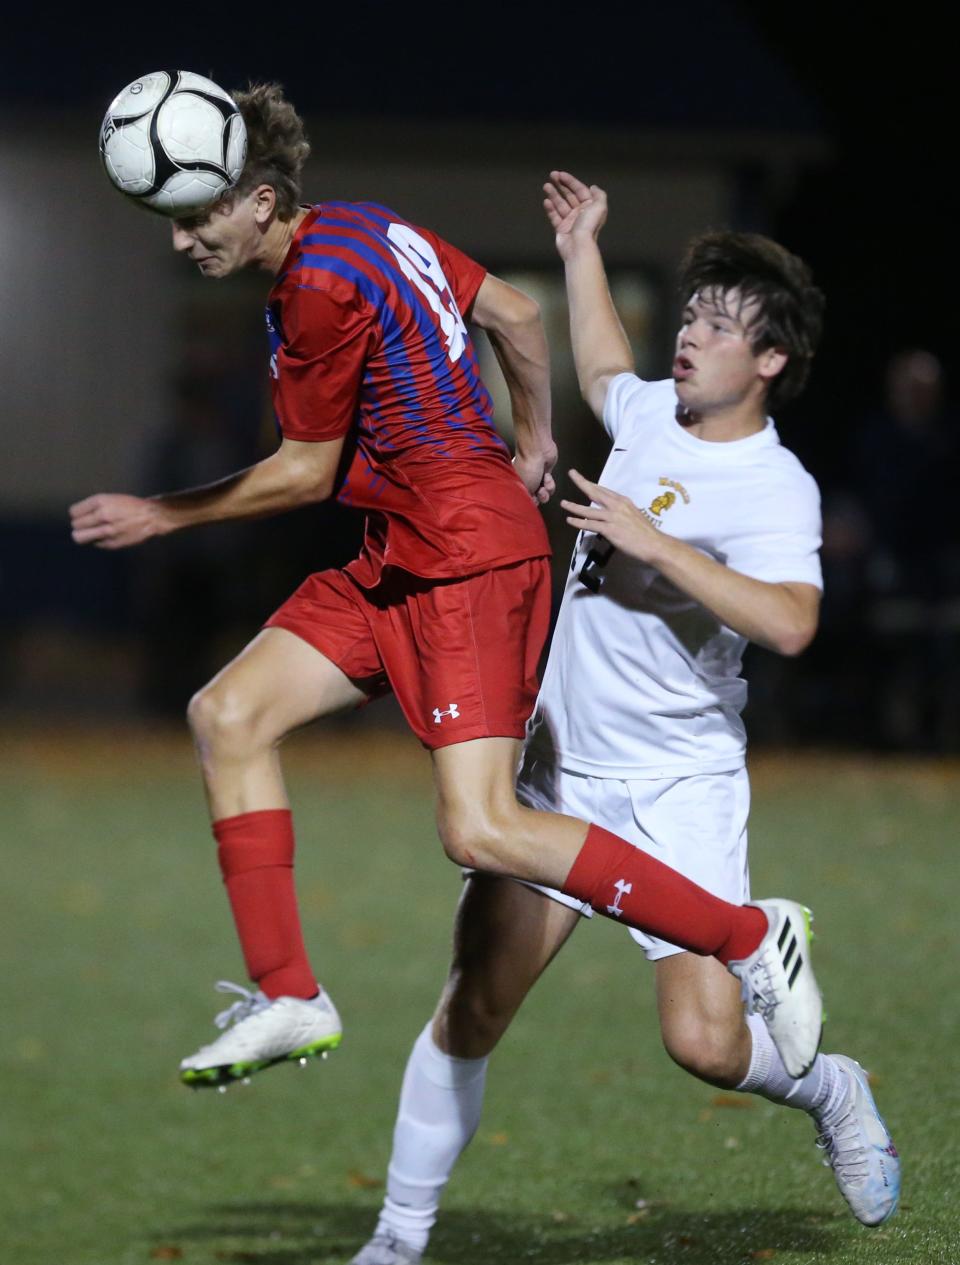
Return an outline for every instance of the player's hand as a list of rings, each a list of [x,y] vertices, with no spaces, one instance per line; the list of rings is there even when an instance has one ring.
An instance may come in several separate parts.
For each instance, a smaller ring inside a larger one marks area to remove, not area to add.
[[[588,186],[568,172],[552,171],[548,182],[543,186],[545,196],[543,204],[549,221],[555,232],[558,253],[566,261],[581,240],[596,240],[607,216],[607,194],[597,185]]]
[[[555,444],[534,456],[523,455],[518,452],[513,460],[514,467],[531,496],[535,504],[542,505],[549,501],[556,490],[556,486],[552,471],[558,459],[558,452]]]
[[[570,477],[581,491],[594,504],[586,505],[563,499],[561,505],[567,513],[567,523],[574,528],[594,533],[602,537],[622,553],[655,566],[664,547],[664,536],[648,520],[643,513],[628,497],[590,481],[575,470],[569,470]]]
[[[74,543],[91,544],[104,549],[120,549],[138,544],[153,536],[164,534],[169,530],[164,518],[161,505],[157,501],[123,494],[96,494],[70,506],[71,532]]]

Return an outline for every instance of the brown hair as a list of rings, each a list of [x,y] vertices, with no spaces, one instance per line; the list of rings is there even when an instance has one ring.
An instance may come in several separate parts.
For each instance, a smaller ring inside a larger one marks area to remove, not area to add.
[[[768,400],[772,408],[798,397],[805,386],[822,329],[824,295],[814,284],[807,264],[770,238],[753,233],[713,232],[697,237],[689,244],[680,268],[680,289],[685,300],[697,292],[719,298],[736,289],[740,305],[753,301],[757,306],[747,331],[755,355],[770,348],[782,349],[787,355],[787,364],[769,385]]]
[[[231,93],[242,115],[247,131],[247,155],[243,170],[237,183],[227,196],[245,196],[262,183],[271,186],[276,192],[278,218],[285,221],[290,220],[296,212],[301,196],[300,178],[303,165],[310,152],[303,123],[292,105],[285,99],[281,85],[275,83],[252,84],[245,90]]]

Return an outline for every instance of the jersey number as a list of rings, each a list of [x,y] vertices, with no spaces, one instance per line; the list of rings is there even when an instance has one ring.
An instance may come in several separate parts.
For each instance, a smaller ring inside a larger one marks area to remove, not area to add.
[[[467,331],[442,268],[433,247],[421,236],[406,224],[390,223],[387,234],[394,254],[401,269],[422,295],[438,318],[450,361],[457,362],[462,354],[466,343]]]

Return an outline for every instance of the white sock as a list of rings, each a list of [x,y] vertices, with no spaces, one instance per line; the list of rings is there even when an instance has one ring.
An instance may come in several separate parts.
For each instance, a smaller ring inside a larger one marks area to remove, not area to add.
[[[736,1088],[741,1091],[755,1093],[777,1103],[806,1111],[820,1118],[829,1113],[845,1093],[846,1082],[837,1064],[827,1055],[818,1054],[809,1072],[800,1079],[792,1078],[787,1072],[765,1024],[759,1015],[751,1014],[746,1017],[753,1043],[750,1066],[745,1078]]]
[[[488,1058],[462,1059],[448,1055],[435,1046],[429,1022],[413,1046],[404,1075],[388,1171],[387,1192],[376,1231],[390,1232],[419,1251],[424,1250],[436,1218],[440,1196],[455,1163],[475,1133],[480,1120]]]

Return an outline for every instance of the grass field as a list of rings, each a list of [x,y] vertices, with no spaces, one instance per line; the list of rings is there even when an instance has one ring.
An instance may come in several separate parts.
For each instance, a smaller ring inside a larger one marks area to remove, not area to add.
[[[379,1202],[400,1072],[442,979],[458,874],[441,856],[432,825],[428,762],[411,740],[346,736],[291,744],[289,766],[301,841],[300,880],[309,945],[348,1026],[342,1048],[323,1064],[278,1069],[224,1095],[186,1092],[176,1081],[176,1062],[210,1034],[216,978],[242,979],[185,735],[123,734],[111,740],[77,731],[53,740],[7,734],[2,768],[5,860],[0,923],[5,968],[0,1259],[4,1265],[135,1265],[153,1260],[321,1265],[346,1262],[367,1235]],[[428,1258],[437,1263],[736,1265],[772,1260],[788,1265],[928,1265],[960,1262],[958,919],[960,780],[954,767],[834,758],[757,759],[752,834],[754,889],[801,896],[817,911],[818,969],[830,1013],[825,1047],[852,1052],[873,1070],[877,1094],[905,1159],[904,1210],[888,1228],[871,1232],[854,1224],[818,1159],[809,1122],[799,1113],[713,1091],[676,1070],[658,1046],[648,968],[626,935],[598,919],[578,931],[494,1059],[481,1131],[453,1177]]]

